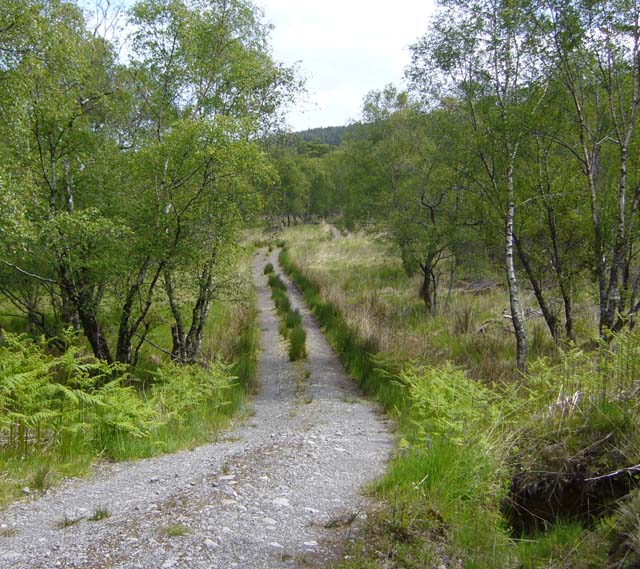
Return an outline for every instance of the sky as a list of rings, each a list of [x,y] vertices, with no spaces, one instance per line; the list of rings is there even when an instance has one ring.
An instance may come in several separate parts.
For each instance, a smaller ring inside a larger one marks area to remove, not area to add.
[[[433,13],[435,0],[307,0],[253,0],[254,4],[263,10],[266,21],[274,26],[271,35],[274,59],[290,66],[297,64],[300,74],[306,81],[306,95],[289,111],[288,122],[293,131],[317,127],[345,125],[359,118],[363,99],[369,91],[382,88],[388,84],[403,85],[403,73],[410,60],[409,46],[426,32],[429,16]],[[96,0],[77,0],[82,7],[90,8],[95,5]],[[135,0],[120,0],[113,3],[129,7]]]
[[[324,126],[341,126],[359,118],[363,98],[370,90],[383,88],[388,83],[402,85],[404,69],[410,60],[409,46],[426,32],[429,15],[434,11],[432,0],[296,0],[254,0],[255,4],[263,9],[266,20],[274,26],[272,33],[273,56],[277,60],[289,65],[299,62],[300,74],[306,78],[307,93],[304,100],[291,110],[288,121],[294,131]]]

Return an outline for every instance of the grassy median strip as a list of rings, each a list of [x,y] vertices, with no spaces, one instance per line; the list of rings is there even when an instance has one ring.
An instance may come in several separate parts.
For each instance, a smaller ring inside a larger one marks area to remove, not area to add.
[[[276,310],[280,318],[280,333],[289,342],[289,360],[294,361],[306,358],[306,333],[302,325],[302,319],[300,314],[297,310],[293,310],[289,299],[287,295],[287,287],[280,277],[273,272],[273,266],[269,263],[265,268],[265,274],[268,274],[268,283],[271,289]]]

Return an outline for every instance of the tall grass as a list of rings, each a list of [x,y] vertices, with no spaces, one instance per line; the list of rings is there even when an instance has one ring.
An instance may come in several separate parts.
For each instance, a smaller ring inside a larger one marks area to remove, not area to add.
[[[288,249],[279,258],[325,329],[350,374],[398,420],[399,453],[386,474],[372,489],[384,504],[368,525],[366,541],[360,541],[340,567],[377,567],[381,551],[390,567],[421,567],[442,564],[442,551],[454,567],[604,567],[616,539],[634,540],[628,521],[618,533],[601,530],[608,522],[594,522],[595,532],[576,521],[550,522],[551,531],[514,540],[505,514],[515,473],[529,471],[533,480],[551,469],[562,469],[577,457],[588,457],[583,476],[605,474],[618,461],[640,461],[640,411],[637,400],[639,394],[640,336],[624,332],[611,345],[588,353],[576,349],[558,350],[541,320],[533,318],[527,323],[534,355],[540,358],[525,377],[513,371],[514,355],[509,321],[501,316],[506,304],[504,292],[497,288],[480,293],[454,288],[446,310],[435,317],[426,314],[417,299],[417,284],[407,279],[384,245],[359,234],[337,241],[321,241],[313,227],[287,232]],[[602,446],[603,437],[612,444]]]

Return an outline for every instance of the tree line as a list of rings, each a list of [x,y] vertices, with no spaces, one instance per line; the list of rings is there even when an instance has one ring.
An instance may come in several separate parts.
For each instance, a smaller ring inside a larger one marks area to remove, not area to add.
[[[83,334],[97,359],[136,365],[143,345],[163,310],[172,321],[172,358],[189,364],[197,361],[212,300],[233,293],[233,269],[242,228],[255,219],[265,202],[265,191],[278,175],[261,140],[282,125],[283,110],[300,86],[293,69],[275,62],[270,53],[269,29],[260,12],[249,0],[139,0],[125,13],[116,14],[98,2],[93,17],[71,0],[4,0],[0,8],[0,312],[24,320],[32,333],[43,334],[64,349],[63,330],[71,327]]]
[[[626,326],[633,326],[640,308],[640,272],[637,265],[640,180],[637,122],[640,103],[640,6],[635,0],[472,0],[442,0],[426,34],[411,47],[412,59],[406,71],[409,87],[405,92],[391,85],[364,98],[362,123],[338,151],[326,154],[321,165],[329,182],[323,190],[328,210],[343,213],[347,219],[379,229],[398,246],[406,272],[422,274],[421,292],[427,311],[437,311],[439,282],[449,282],[460,263],[499,261],[505,273],[519,369],[526,368],[527,343],[521,294],[523,284],[532,291],[555,342],[576,340],[576,298],[587,291],[597,319],[598,335],[605,340]],[[306,205],[312,213],[318,200],[312,194]]]

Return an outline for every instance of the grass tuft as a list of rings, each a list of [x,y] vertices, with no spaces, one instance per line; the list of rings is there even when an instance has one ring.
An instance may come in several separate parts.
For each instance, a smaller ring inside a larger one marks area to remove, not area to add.
[[[65,529],[74,526],[78,524],[82,521],[83,517],[75,518],[70,518],[66,516],[63,519],[56,523],[56,527],[59,529]]]
[[[110,517],[111,515],[107,508],[103,507],[97,507],[92,516],[87,519],[94,522],[104,520]]]
[[[290,347],[289,348],[289,359],[292,361],[296,361],[306,357],[306,333],[300,324],[291,329],[289,336]]]
[[[190,533],[191,531],[188,527],[180,523],[176,523],[160,528],[160,533],[169,537],[179,537],[184,536]]]

